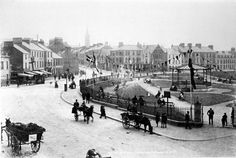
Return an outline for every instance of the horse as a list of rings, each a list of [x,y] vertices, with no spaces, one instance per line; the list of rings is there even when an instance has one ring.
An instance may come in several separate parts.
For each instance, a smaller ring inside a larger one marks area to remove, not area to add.
[[[139,115],[135,115],[135,121],[138,128],[138,130],[143,123],[144,127],[144,132],[148,131],[146,129],[146,128],[148,125],[150,134],[152,134],[152,127],[149,119],[141,114],[137,114]]]
[[[87,121],[87,125],[89,122],[89,118],[92,117],[92,123],[94,119],[93,115],[93,111],[94,107],[92,104],[89,108],[85,108],[83,112],[84,116],[84,121],[88,120]]]

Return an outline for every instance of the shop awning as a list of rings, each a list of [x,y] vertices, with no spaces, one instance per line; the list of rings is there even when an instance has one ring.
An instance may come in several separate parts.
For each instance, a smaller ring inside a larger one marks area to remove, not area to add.
[[[44,73],[40,71],[32,71],[35,73],[41,75],[45,74]]]
[[[53,74],[44,70],[39,70],[42,72],[47,75],[51,75]]]
[[[24,73],[32,75],[39,75],[31,71],[26,71],[28,72],[25,71]]]
[[[23,73],[17,73],[18,76],[27,77],[32,77],[34,76],[29,74]]]

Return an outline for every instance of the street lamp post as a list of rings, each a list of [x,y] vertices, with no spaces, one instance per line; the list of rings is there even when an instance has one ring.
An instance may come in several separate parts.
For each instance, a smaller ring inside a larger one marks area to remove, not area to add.
[[[191,68],[189,67],[190,70],[190,117],[192,119],[192,79],[191,79]],[[189,48],[189,63],[191,59],[191,62],[192,62],[191,54],[192,55],[192,49],[191,48]],[[191,63],[191,64],[193,64]]]
[[[64,91],[67,91],[67,79],[69,71],[69,69],[67,69],[65,75],[66,80],[66,84],[64,86]]]

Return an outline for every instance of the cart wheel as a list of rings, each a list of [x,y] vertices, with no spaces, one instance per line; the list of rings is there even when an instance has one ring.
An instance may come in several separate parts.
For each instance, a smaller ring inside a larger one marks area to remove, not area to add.
[[[128,129],[130,125],[130,123],[128,119],[127,118],[123,118],[125,119],[122,119],[122,124],[125,129]]]
[[[11,145],[12,149],[15,153],[19,153],[20,149],[21,151],[20,141],[15,137],[17,136],[12,136],[12,144]]]
[[[38,152],[40,148],[40,141],[31,141],[31,148],[34,153]]]

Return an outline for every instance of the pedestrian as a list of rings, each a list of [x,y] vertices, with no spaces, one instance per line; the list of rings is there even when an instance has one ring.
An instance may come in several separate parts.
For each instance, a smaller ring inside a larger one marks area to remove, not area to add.
[[[132,111],[132,107],[130,103],[131,102],[128,102],[127,111],[127,112],[131,112]]]
[[[188,110],[187,113],[185,115],[185,129],[189,129],[187,128],[191,129],[190,121],[190,117],[189,112]]]
[[[95,149],[91,149],[87,151],[89,152],[86,153],[86,158],[95,158],[97,156],[100,158],[102,158],[101,154],[97,152],[96,151]]]
[[[82,92],[82,96],[83,102],[86,98],[86,92]]]
[[[161,94],[160,90],[158,90],[158,92],[155,96],[155,98],[159,99]]]
[[[106,120],[106,116],[105,107],[102,105],[101,104],[100,111],[100,118],[102,118],[104,116]]]
[[[142,96],[139,97],[139,102],[140,106],[144,106],[144,100]]]
[[[134,106],[137,102],[137,98],[136,95],[132,98],[132,102]]]
[[[213,126],[213,120],[214,110],[213,112],[212,108],[210,108],[207,113],[207,114],[209,117],[209,125],[212,124]]]
[[[160,114],[157,110],[156,115],[156,117],[155,117],[157,128],[158,126],[158,124],[160,120]]]
[[[20,81],[21,80],[17,79],[17,87],[19,87],[20,83]]]
[[[233,126],[234,124],[234,107],[232,107],[231,116],[231,120]]]
[[[7,78],[6,82],[6,86],[9,86],[9,80]]]
[[[85,109],[87,107],[85,101],[83,101],[81,105],[82,108]]]
[[[224,115],[223,115],[221,120],[222,122],[222,127],[228,126],[227,125],[227,116],[225,112]]]
[[[75,107],[79,108],[79,104],[77,98],[75,102],[74,101],[74,106],[77,106]]]
[[[89,105],[90,99],[90,93],[88,91],[86,94],[86,103],[88,103]]]
[[[56,80],[56,76],[57,77],[55,73],[54,75],[54,80]]]
[[[70,81],[71,77],[70,73],[68,76],[68,80]]]
[[[77,111],[79,107],[79,103],[77,102],[77,98],[76,101],[73,106],[72,111],[72,113],[74,113],[75,120],[78,121],[78,111]]]
[[[61,74],[59,74],[58,77],[59,81],[61,77]]]
[[[166,113],[164,113],[162,114],[161,123],[161,128],[167,128],[167,117]]]
[[[72,75],[72,79],[71,77],[72,81],[74,81],[74,77],[75,78],[73,74]]]
[[[58,88],[58,84],[56,80],[55,83],[55,88]]]

